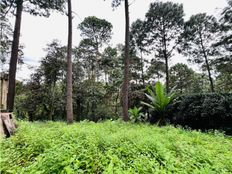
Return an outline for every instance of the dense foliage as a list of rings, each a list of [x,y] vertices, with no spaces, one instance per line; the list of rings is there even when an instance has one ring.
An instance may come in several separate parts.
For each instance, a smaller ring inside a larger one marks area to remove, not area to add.
[[[223,129],[228,131],[232,131],[232,94],[230,93],[224,94],[217,93],[213,94],[195,94],[186,96],[181,96],[176,99],[170,109],[171,110],[170,114],[171,118],[175,124],[179,124],[183,126],[188,126],[195,129]]]
[[[0,173],[4,174],[9,173],[42,173],[65,173],[69,174],[80,173],[162,173],[195,173],[226,174],[232,172],[232,154],[231,149],[232,139],[219,133],[213,133],[205,134],[195,131],[187,131],[169,126],[160,128],[154,126],[124,123],[116,121],[109,121],[102,123],[83,122],[67,126],[65,123],[50,122],[46,123],[36,122],[38,123],[19,122],[20,126],[16,135],[8,139],[1,140]]]

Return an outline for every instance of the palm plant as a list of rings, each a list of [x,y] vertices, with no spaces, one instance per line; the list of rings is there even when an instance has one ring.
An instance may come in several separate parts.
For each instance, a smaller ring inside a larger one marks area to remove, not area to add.
[[[156,112],[157,114],[158,112],[159,117],[158,121],[158,125],[166,123],[165,122],[165,118],[167,110],[168,107],[173,100],[175,96],[174,88],[168,93],[165,92],[165,89],[163,85],[159,82],[157,82],[155,86],[151,87],[151,89],[147,87],[147,93],[145,93],[146,97],[151,101],[150,103],[144,102],[142,100],[141,104],[148,106],[151,110]]]
[[[141,121],[145,121],[145,119],[146,119],[144,114],[141,112],[142,108],[142,107],[137,108],[136,105],[134,108],[130,108],[128,111],[129,113],[130,119],[132,122]]]

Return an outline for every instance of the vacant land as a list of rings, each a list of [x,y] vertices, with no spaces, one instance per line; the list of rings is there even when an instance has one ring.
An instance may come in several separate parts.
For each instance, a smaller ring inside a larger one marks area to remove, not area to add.
[[[232,138],[223,135],[219,133],[203,133],[195,131],[189,131],[169,126],[163,127],[159,127],[141,124],[122,123],[118,121],[108,121],[101,123],[83,122],[74,124],[69,126],[61,122],[51,122],[45,123],[37,122],[33,123],[23,122],[19,122],[20,126],[16,135],[8,139],[1,140],[0,173],[26,173],[30,174],[85,173],[168,173],[207,173],[214,174],[232,173]]]

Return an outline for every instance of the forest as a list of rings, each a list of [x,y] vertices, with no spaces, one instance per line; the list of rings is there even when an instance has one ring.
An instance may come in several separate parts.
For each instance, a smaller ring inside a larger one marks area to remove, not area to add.
[[[1,66],[1,78],[6,73],[9,77],[6,108],[0,108],[2,112],[13,112],[14,118],[18,127],[16,133],[9,138],[0,140],[1,149],[0,154],[0,173],[211,173],[232,173],[232,154],[231,150],[232,120],[232,0],[227,0],[227,6],[221,10],[219,16],[202,13],[195,14],[186,19],[183,4],[176,3],[171,1],[153,1],[142,19],[130,21],[130,0],[112,0],[112,9],[116,10],[120,6],[124,6],[125,28],[125,42],[112,46],[111,42],[113,25],[108,20],[92,16],[86,16],[79,24],[73,23],[72,0],[2,0],[0,4],[1,32],[0,58]],[[41,58],[38,66],[27,81],[16,81],[16,76],[19,64],[24,64],[24,46],[20,41],[20,30],[22,18],[22,13],[28,13],[35,16],[48,17],[55,11],[67,15],[67,45],[63,45],[58,39],[51,40],[44,48],[46,55]],[[73,45],[73,30],[79,30],[81,34],[81,39],[78,46]],[[171,63],[179,56],[184,57],[188,63]],[[9,18],[13,16],[16,24],[12,27]]]

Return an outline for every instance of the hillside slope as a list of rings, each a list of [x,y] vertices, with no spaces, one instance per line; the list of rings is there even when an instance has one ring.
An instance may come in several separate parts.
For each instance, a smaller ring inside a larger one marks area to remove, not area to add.
[[[102,123],[82,122],[67,126],[66,124],[61,122],[36,123],[20,122],[20,127],[16,135],[8,139],[1,140],[0,159],[0,173],[4,174],[7,173],[50,174],[67,173],[67,174],[78,173],[131,173],[149,173],[207,173],[214,174],[232,173],[232,138],[227,137],[219,133],[209,133],[207,134],[195,131],[188,131],[168,126],[160,128],[155,126],[141,124],[137,125],[129,123],[123,123],[116,121],[108,121]]]

